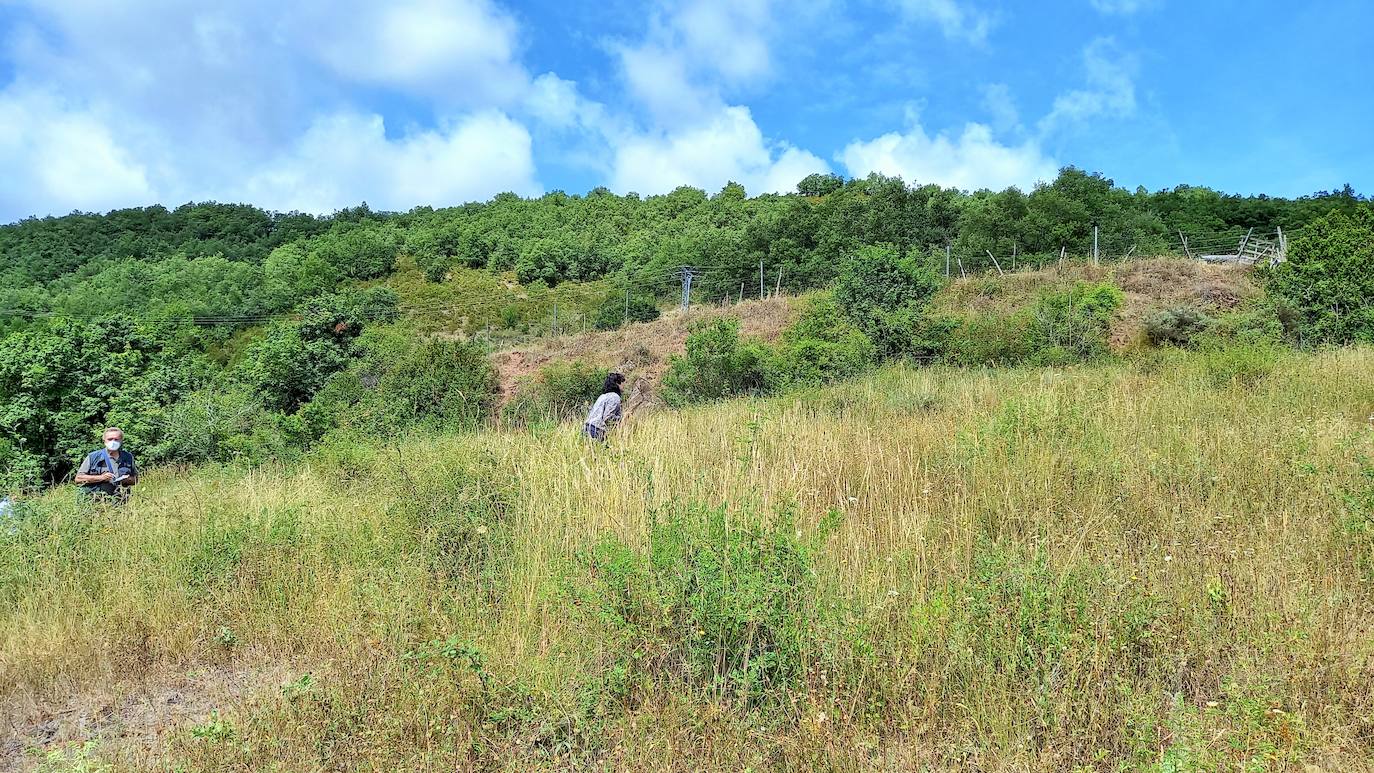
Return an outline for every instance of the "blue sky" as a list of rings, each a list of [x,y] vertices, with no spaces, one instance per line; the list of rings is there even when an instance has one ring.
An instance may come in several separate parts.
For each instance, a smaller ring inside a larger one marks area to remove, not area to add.
[[[386,210],[478,200],[506,190],[533,196],[556,188],[579,193],[598,185],[651,195],[686,183],[714,191],[734,179],[752,193],[791,189],[804,174],[825,170],[856,177],[874,171],[964,188],[1032,186],[1068,163],[1105,174],[1123,185],[1158,189],[1189,182],[1233,192],[1295,196],[1352,183],[1360,192],[1374,191],[1373,3],[1361,0],[1297,3],[1266,0],[1060,0],[867,0],[863,2],[715,0],[646,3],[621,0],[331,0],[225,0],[214,5],[172,0],[0,0],[0,218],[192,200],[246,201],[275,209],[325,212],[364,200]]]

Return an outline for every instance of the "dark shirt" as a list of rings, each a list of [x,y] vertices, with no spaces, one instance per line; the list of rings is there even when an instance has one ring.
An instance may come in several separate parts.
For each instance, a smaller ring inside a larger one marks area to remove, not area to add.
[[[111,471],[108,463],[112,460],[117,468],[115,472],[115,478],[128,475],[137,475],[137,469],[132,454],[126,450],[122,449],[116,452],[108,452],[102,448],[87,455],[78,470],[78,474],[98,475]],[[108,481],[94,484],[85,484],[81,487],[89,493],[99,492],[110,494],[115,494],[118,488],[117,484]]]

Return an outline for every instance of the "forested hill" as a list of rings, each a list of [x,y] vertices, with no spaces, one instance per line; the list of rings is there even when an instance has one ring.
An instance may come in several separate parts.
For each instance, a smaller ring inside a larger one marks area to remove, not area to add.
[[[254,316],[281,310],[348,278],[378,278],[394,270],[396,254],[409,253],[433,281],[455,265],[515,271],[521,282],[587,280],[613,274],[689,264],[709,271],[702,288],[708,295],[756,276],[759,260],[798,286],[826,281],[839,260],[861,245],[880,243],[941,250],[947,245],[973,269],[988,263],[987,254],[1087,254],[1094,224],[1100,225],[1103,254],[1150,254],[1178,248],[1178,232],[1206,238],[1229,232],[1293,230],[1333,209],[1369,208],[1370,202],[1350,189],[1295,199],[1228,195],[1190,185],[1153,193],[1116,188],[1109,179],[1067,167],[1055,181],[1026,194],[1016,189],[969,193],[878,176],[846,181],[835,176],[813,175],[800,182],[797,194],[750,197],[734,183],[713,195],[686,187],[658,197],[617,196],[600,187],[583,196],[554,192],[533,200],[503,193],[488,202],[438,210],[423,206],[402,214],[372,212],[364,205],[324,217],[267,212],[248,205],[190,204],[171,210],[158,206],[27,220],[0,228],[0,307],[10,316],[50,312],[72,315],[176,311],[205,316]]]
[[[1024,264],[1063,254],[1087,256],[1097,226],[1104,259],[1177,252],[1179,232],[1209,243],[1231,244],[1249,229],[1296,231],[1333,211],[1369,218],[1371,203],[1350,189],[1295,199],[1231,196],[1193,186],[1158,192],[1126,191],[1105,178],[1070,168],[1036,190],[969,193],[874,175],[857,181],[813,174],[793,194],[754,196],[732,183],[713,195],[686,187],[661,196],[615,195],[601,188],[579,196],[556,192],[531,200],[508,194],[454,208],[379,214],[364,205],[325,216],[271,213],[246,205],[204,203],[34,219],[0,227],[0,493],[63,478],[106,424],[121,424],[147,461],[186,462],[269,458],[307,446],[339,427],[368,432],[398,431],[417,422],[470,423],[490,409],[492,388],[482,346],[423,335],[435,317],[465,320],[445,331],[532,334],[575,320],[606,325],[657,314],[656,306],[677,291],[677,268],[694,266],[694,298],[710,300],[827,287],[847,264],[882,256],[899,272],[943,269],[946,253],[970,272],[992,267],[990,256],[1018,255]],[[909,344],[922,318],[918,312],[901,325],[898,337]]]

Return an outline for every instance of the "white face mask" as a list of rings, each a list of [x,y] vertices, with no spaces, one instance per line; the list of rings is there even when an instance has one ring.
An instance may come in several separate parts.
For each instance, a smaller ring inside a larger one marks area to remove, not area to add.
[[[120,440],[106,440],[105,443],[105,447],[110,451],[115,451],[119,450],[122,444]]]

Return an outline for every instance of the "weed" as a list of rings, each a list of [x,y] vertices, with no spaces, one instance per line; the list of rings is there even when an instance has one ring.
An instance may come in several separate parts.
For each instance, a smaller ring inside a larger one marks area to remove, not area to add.
[[[210,715],[204,722],[194,725],[190,729],[191,737],[208,744],[217,744],[232,741],[237,737],[237,731],[232,722],[221,717],[216,711],[212,711]]]

